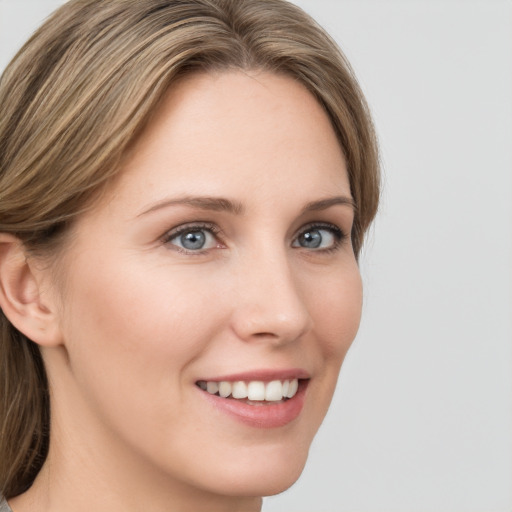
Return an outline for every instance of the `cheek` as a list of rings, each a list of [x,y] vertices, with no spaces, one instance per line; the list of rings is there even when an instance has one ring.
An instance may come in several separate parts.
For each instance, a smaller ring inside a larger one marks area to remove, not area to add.
[[[186,407],[188,369],[201,354],[218,331],[224,311],[219,303],[198,293],[204,286],[204,279],[193,280],[190,273],[171,272],[169,268],[147,265],[141,266],[137,260],[123,262],[95,261],[89,270],[83,265],[81,274],[72,276],[64,314],[63,332],[68,353],[69,370],[76,396],[83,400],[87,411],[114,431],[123,432],[122,436],[133,444],[139,443],[138,437],[146,435],[148,445],[154,444],[155,458],[161,448],[158,436],[150,434],[166,425],[173,425],[180,420],[174,411],[179,410],[183,413]],[[132,411],[137,411],[136,419]]]
[[[321,421],[326,413],[336,386],[341,365],[357,333],[361,317],[362,303],[362,284],[358,267],[355,262],[336,269],[323,279],[323,286],[316,286],[308,286],[309,292],[309,310],[312,317],[314,328],[314,335],[313,342],[308,346],[309,354],[308,360],[316,362],[317,373],[311,384],[314,388],[315,402],[310,404],[311,418],[317,418]]]
[[[323,356],[327,362],[334,364],[340,364],[356,335],[360,324],[362,305],[362,284],[358,267],[355,263],[345,268],[340,268],[338,272],[332,273],[325,281],[323,286],[318,288],[311,296],[310,310],[318,339],[321,345]]]
[[[208,309],[200,304],[212,304],[212,301],[202,301],[197,291],[201,283],[192,282],[190,274],[184,276],[163,267],[152,268],[147,265],[138,265],[136,261],[132,262],[98,265],[93,273],[85,273],[73,280],[73,287],[76,291],[69,302],[74,311],[67,311],[66,317],[76,322],[69,335],[71,345],[77,334],[81,337],[87,332],[90,336],[87,343],[91,348],[96,345],[99,350],[105,350],[109,346],[121,353],[137,352],[137,357],[158,359],[158,353],[171,353],[180,361],[180,356],[193,352],[196,343],[200,344],[200,331],[208,314]]]
[[[82,395],[106,416],[123,418],[132,413],[134,407],[150,416],[156,414],[153,409],[160,399],[169,401],[171,389],[175,391],[182,386],[183,374],[189,364],[202,350],[206,337],[203,332],[207,323],[196,307],[191,308],[194,283],[183,283],[179,275],[174,275],[172,281],[163,269],[141,269],[136,263],[116,261],[114,265],[103,261],[94,266],[94,272],[84,271],[71,279],[63,329],[72,377]],[[155,400],[148,400],[148,393],[154,394]]]

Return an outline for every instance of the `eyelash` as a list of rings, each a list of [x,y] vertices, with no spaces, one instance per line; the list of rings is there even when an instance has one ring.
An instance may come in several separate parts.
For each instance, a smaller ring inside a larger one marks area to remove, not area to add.
[[[312,249],[311,252],[315,252],[323,254],[330,254],[337,251],[345,240],[348,238],[346,234],[342,229],[337,226],[333,224],[322,222],[324,223],[315,223],[307,225],[295,236],[294,240],[296,240],[302,235],[309,231],[320,230],[329,230],[335,239],[332,247],[321,249]]]
[[[207,231],[217,239],[221,233],[220,228],[214,224],[206,222],[201,222],[199,223],[185,224],[174,229],[168,232],[163,236],[162,241],[163,245],[172,245],[173,249],[181,253],[194,256],[203,255],[212,249],[192,251],[171,243],[172,240],[185,233],[203,231]]]
[[[174,250],[187,255],[198,256],[205,254],[212,249],[197,250],[188,250],[171,243],[171,241],[183,234],[191,232],[207,231],[217,239],[222,232],[216,224],[206,222],[202,223],[195,223],[182,225],[166,233],[162,238],[163,245],[172,245]],[[331,232],[335,240],[332,247],[321,249],[311,249],[308,251],[324,254],[329,254],[337,251],[342,243],[348,238],[345,232],[336,225],[328,223],[313,223],[305,226],[298,232],[294,238],[294,242],[301,236],[309,231],[320,230],[327,230]],[[307,250],[307,248],[301,247]]]

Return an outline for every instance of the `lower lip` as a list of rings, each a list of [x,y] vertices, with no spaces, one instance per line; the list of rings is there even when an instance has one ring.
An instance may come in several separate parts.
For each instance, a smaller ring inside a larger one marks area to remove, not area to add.
[[[284,402],[272,404],[272,402],[265,403],[264,405],[250,405],[240,400],[220,397],[209,393],[198,388],[203,395],[216,409],[249,426],[264,429],[276,428],[284,426],[290,423],[299,416],[303,408],[307,385],[309,381],[301,380],[296,395]]]

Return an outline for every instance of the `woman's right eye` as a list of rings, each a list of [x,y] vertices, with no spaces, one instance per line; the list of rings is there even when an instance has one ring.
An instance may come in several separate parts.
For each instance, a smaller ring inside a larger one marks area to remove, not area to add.
[[[200,253],[220,246],[216,236],[217,232],[213,226],[184,226],[170,232],[165,236],[164,243],[175,246],[179,250],[189,253]]]

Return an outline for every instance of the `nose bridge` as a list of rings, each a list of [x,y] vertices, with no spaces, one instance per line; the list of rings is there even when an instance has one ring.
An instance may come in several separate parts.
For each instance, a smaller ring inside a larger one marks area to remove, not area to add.
[[[279,343],[284,343],[295,340],[304,334],[311,326],[311,318],[306,304],[298,286],[297,278],[287,252],[284,246],[278,248],[274,247],[262,249],[240,258],[238,271],[239,275],[239,301],[235,308],[234,321],[234,328],[238,336],[246,340],[264,338]]]

